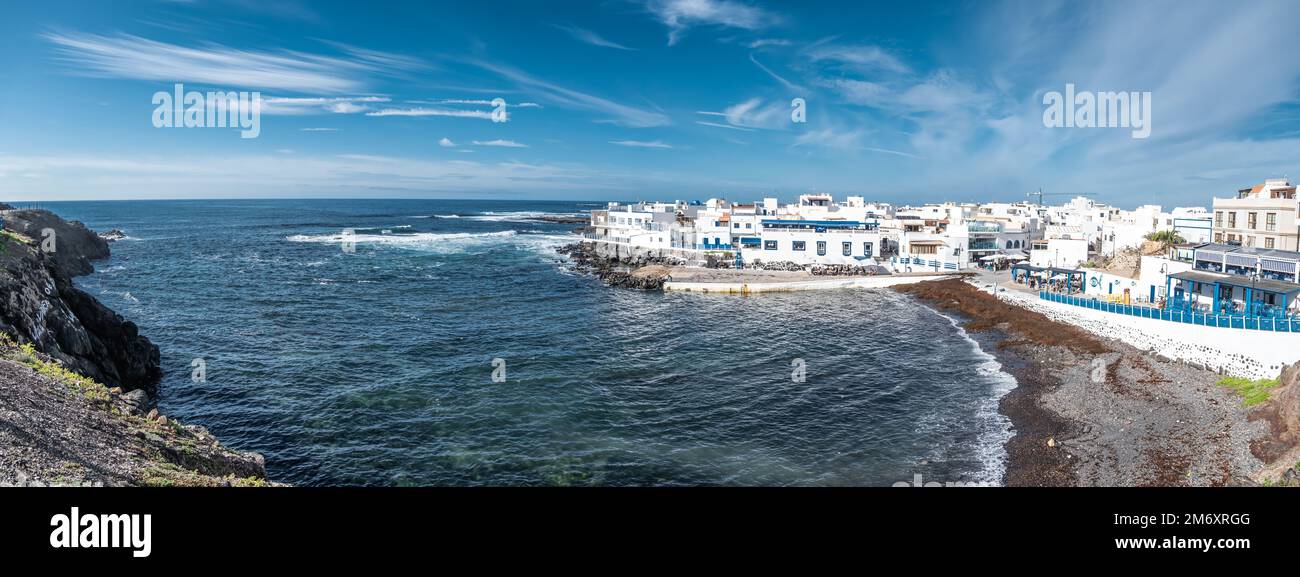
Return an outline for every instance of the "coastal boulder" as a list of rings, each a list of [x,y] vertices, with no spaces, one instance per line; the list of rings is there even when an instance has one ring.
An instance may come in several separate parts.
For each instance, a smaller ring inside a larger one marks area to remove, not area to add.
[[[1279,385],[1272,390],[1270,401],[1262,404],[1253,409],[1250,416],[1251,420],[1263,420],[1270,426],[1270,437],[1252,442],[1252,451],[1257,457],[1266,462],[1273,462],[1287,454],[1293,448],[1300,445],[1300,362],[1284,367],[1279,377]]]

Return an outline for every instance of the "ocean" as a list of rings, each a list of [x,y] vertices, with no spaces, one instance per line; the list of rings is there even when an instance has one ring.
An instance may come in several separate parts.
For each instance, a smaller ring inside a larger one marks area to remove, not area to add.
[[[554,248],[574,240],[573,226],[527,220],[535,215],[568,215],[603,205],[590,202],[407,200],[203,200],[46,203],[45,207],[100,231],[122,229],[128,237],[112,244],[112,256],[76,284],[130,320],[163,351],[159,410],[186,423],[206,425],[228,447],[264,453],[271,479],[301,485],[879,485],[923,481],[1001,483],[1010,424],[996,406],[1015,381],[951,319],[890,290],[856,290],[758,295],[749,297],[648,292],[607,288],[591,277],[570,272]],[[341,241],[343,229],[353,229],[354,246]],[[204,367],[205,379],[193,379],[196,364]]]

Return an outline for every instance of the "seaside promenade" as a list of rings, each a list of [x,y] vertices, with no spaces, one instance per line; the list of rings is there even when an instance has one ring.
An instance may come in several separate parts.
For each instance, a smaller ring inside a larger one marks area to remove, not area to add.
[[[1276,378],[1284,365],[1300,361],[1300,333],[1290,333],[1195,325],[1107,312],[1041,299],[1037,291],[1011,281],[1007,272],[992,273],[982,270],[969,281],[984,291],[992,292],[1001,300],[1045,315],[1054,320],[1074,325],[1101,337],[1117,339],[1142,350],[1171,359],[1196,365],[1228,375],[1254,379]]]

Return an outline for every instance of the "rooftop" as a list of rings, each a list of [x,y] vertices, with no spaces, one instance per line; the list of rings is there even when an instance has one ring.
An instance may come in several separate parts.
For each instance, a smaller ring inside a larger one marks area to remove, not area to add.
[[[1222,274],[1202,271],[1185,271],[1169,275],[1170,278],[1207,284],[1216,284],[1228,286],[1247,288],[1278,294],[1290,295],[1300,293],[1300,284],[1262,278],[1253,280],[1248,277],[1237,275]]]

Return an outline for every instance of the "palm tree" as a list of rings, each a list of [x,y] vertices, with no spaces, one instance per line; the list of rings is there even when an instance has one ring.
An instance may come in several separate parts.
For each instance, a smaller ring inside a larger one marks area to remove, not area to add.
[[[1167,250],[1172,245],[1184,243],[1185,239],[1176,232],[1172,230],[1163,230],[1150,233],[1145,236],[1147,240],[1161,243],[1163,250]]]

